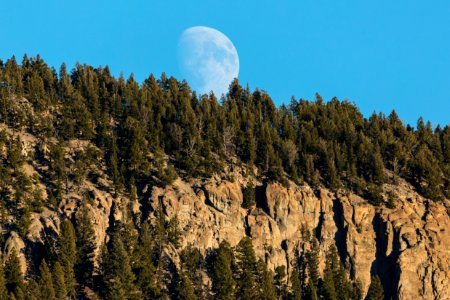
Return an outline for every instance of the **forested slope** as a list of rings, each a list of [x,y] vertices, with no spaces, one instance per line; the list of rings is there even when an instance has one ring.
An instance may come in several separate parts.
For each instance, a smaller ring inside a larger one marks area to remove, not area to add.
[[[408,278],[402,277],[402,252],[406,261],[421,248],[424,263],[410,272],[426,272],[416,280],[423,286],[413,291],[427,298],[449,299],[443,288],[449,262],[444,240],[449,234],[448,224],[450,189],[450,126],[432,128],[420,118],[415,127],[405,126],[394,111],[388,116],[375,113],[367,120],[353,103],[336,99],[324,102],[318,94],[314,101],[292,99],[289,105],[276,107],[267,92],[241,87],[237,80],[231,83],[228,94],[219,99],[214,95],[195,95],[186,83],[162,75],[158,80],[152,75],[140,85],[134,78],[114,78],[107,68],[78,65],[69,73],[63,64],[59,71],[49,68],[40,57],[30,58],[25,56],[19,66],[14,57],[0,64],[0,198],[3,262],[0,274],[0,295],[13,295],[17,299],[84,297],[113,299],[194,298],[240,299],[285,297],[314,299],[315,295],[331,299],[354,299],[383,290],[388,297],[402,297],[399,282],[407,286]],[[360,262],[360,251],[369,250],[368,262]],[[355,215],[361,206],[364,217],[357,223]],[[369,237],[362,248],[356,247],[364,238],[365,232]],[[433,254],[437,261],[428,261]]]

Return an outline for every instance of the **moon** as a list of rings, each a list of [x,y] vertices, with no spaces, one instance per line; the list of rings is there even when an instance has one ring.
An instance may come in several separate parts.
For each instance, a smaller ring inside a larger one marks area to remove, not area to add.
[[[178,60],[181,72],[184,77],[192,88],[202,94],[209,93],[213,91],[215,95],[220,96],[227,93],[229,86],[233,79],[238,77],[239,71],[239,59],[237,51],[235,47],[229,38],[221,32],[213,28],[202,26],[195,26],[184,30],[179,39],[178,48]]]

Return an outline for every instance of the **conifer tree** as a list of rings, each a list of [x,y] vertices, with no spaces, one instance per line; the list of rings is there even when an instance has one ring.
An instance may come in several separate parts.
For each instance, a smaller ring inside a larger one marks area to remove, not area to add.
[[[65,277],[64,270],[58,260],[54,265],[53,268],[53,285],[56,299],[67,299],[68,297],[67,287]]]
[[[55,291],[53,286],[53,282],[52,275],[48,266],[44,259],[41,263],[39,270],[40,272],[39,282],[41,297],[44,299],[52,300],[55,299]]]
[[[77,259],[75,267],[76,274],[79,282],[87,285],[92,284],[92,274],[94,270],[94,252],[96,248],[95,240],[95,232],[93,228],[91,217],[90,217],[87,205],[83,204],[77,214],[76,225],[76,235],[77,255]]]
[[[193,284],[191,280],[187,275],[181,273],[180,277],[176,290],[176,298],[182,300],[197,300],[198,298],[195,293],[194,285]]]
[[[41,295],[41,289],[38,283],[33,279],[29,279],[27,284],[26,287],[25,299],[28,300],[42,300]]]
[[[276,288],[274,284],[274,276],[272,271],[268,270],[266,264],[260,259],[257,264],[258,279],[257,277],[259,294],[258,298],[266,300],[273,300],[277,299],[277,292]],[[285,294],[286,290],[283,283],[278,282],[281,287],[279,290],[282,297],[286,296]]]
[[[335,276],[336,262],[335,252],[333,250],[333,246],[331,246],[327,253],[323,281],[321,289],[321,294],[327,299],[332,300],[336,300],[338,296],[336,289],[336,280]]]
[[[0,299],[7,299],[8,291],[6,287],[6,282],[4,269],[2,256],[0,252]]]
[[[238,244],[235,249],[236,267],[235,274],[237,286],[236,294],[239,299],[246,299],[248,300],[256,298],[258,294],[257,277],[256,279],[257,271],[257,263],[256,258],[251,240],[247,237],[244,237]]]
[[[317,239],[313,236],[311,245],[311,249],[307,254],[307,266],[309,278],[309,280],[315,287],[317,289],[319,281],[319,252],[318,243]]]
[[[327,250],[326,263],[322,288],[322,293],[326,299],[334,299],[343,300],[350,299],[354,292],[352,283],[348,279],[343,266],[340,261],[336,247],[333,245]]]
[[[318,290],[316,286],[314,284],[312,280],[308,280],[308,283],[306,289],[306,299],[309,300],[318,300],[319,298]]]
[[[249,183],[243,190],[243,200],[242,207],[248,209],[249,209],[254,205],[256,204],[256,199],[255,188],[253,184],[254,183]]]
[[[181,251],[180,256],[182,262],[182,266],[185,273],[191,280],[194,285],[198,298],[202,299],[206,297],[204,288],[203,279],[202,269],[204,265],[204,260],[203,256],[198,248],[192,247],[194,245],[190,244]]]
[[[180,231],[178,219],[177,215],[176,215],[170,219],[167,225],[167,236],[168,240],[171,244],[177,248],[181,247],[180,246],[181,231]]]
[[[58,242],[58,263],[63,271],[65,283],[65,289],[67,292],[69,297],[75,297],[75,287],[76,283],[75,278],[74,267],[77,260],[76,233],[71,221],[66,219],[62,222],[61,226],[60,235]],[[55,266],[55,272],[56,270],[56,264]]]
[[[234,282],[231,266],[233,259],[233,253],[230,246],[227,242],[221,242],[215,254],[212,266],[212,272],[211,276],[212,282],[212,291],[214,295],[215,299],[225,300],[229,300],[234,299],[235,295],[235,280]]]
[[[300,272],[298,269],[298,267],[296,267],[292,273],[291,282],[291,287],[289,295],[289,299],[294,300],[300,300],[302,299],[303,289],[302,283],[300,279]]]
[[[134,299],[139,296],[139,292],[134,284],[135,277],[131,268],[129,258],[122,241],[120,234],[116,232],[114,232],[109,243],[108,254],[103,265],[103,269],[105,273],[103,276],[106,289],[106,294],[108,299]]]
[[[5,273],[6,285],[9,293],[13,295],[18,299],[24,296],[24,288],[25,286],[19,260],[17,254],[14,250],[10,255],[10,257],[6,260],[5,267]]]
[[[274,280],[274,284],[276,288],[278,296],[284,296],[286,293],[287,288],[285,279],[286,277],[286,275],[285,266],[278,266],[275,270],[275,274],[273,280]],[[293,273],[292,277],[293,276],[297,275]]]
[[[369,287],[368,293],[366,297],[367,300],[383,300],[384,298],[384,292],[383,287],[381,283],[380,278],[377,276],[372,276],[371,279],[371,283]]]
[[[150,227],[148,223],[144,223],[141,230],[139,238],[138,251],[139,260],[137,268],[137,286],[142,292],[144,299],[156,299],[159,295],[159,291],[156,284],[156,272],[152,256],[155,247],[153,238]]]

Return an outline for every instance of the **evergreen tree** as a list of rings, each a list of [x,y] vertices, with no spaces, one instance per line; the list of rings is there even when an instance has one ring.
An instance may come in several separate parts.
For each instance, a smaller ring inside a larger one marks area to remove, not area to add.
[[[322,289],[322,293],[326,299],[334,299],[343,300],[350,299],[354,292],[352,283],[348,279],[344,268],[340,261],[336,247],[333,245],[327,250],[326,263],[323,281]]]
[[[170,219],[167,225],[167,236],[168,240],[171,244],[177,248],[181,247],[180,246],[180,244],[181,232],[179,226],[178,218],[176,215]]]
[[[234,282],[231,266],[233,259],[233,253],[230,246],[227,242],[221,242],[221,243],[216,251],[212,265],[211,277],[212,281],[212,291],[214,295],[215,299],[225,300],[229,300],[234,299],[235,295],[235,280]]]
[[[13,295],[17,299],[22,299],[24,296],[24,290],[25,286],[22,273],[20,264],[19,259],[16,252],[14,251],[10,255],[5,264],[5,272],[6,286],[9,293]]]
[[[75,289],[76,283],[75,278],[74,267],[77,260],[76,233],[71,221],[66,219],[62,222],[61,226],[60,235],[58,242],[58,260],[57,264],[62,268],[65,282],[65,291],[67,291],[69,297],[71,298],[75,296]],[[56,270],[56,264],[55,266],[55,272]]]
[[[6,287],[6,282],[4,269],[2,256],[0,252],[0,299],[7,299],[8,291]]]
[[[369,287],[368,293],[366,297],[367,300],[383,300],[384,298],[384,292],[383,287],[380,280],[378,276],[372,276],[371,279],[371,283]]]
[[[87,205],[83,204],[77,214],[76,225],[76,236],[77,256],[77,260],[75,265],[75,269],[78,280],[78,282],[88,285],[92,284],[92,276],[94,269],[94,261],[93,261],[95,253],[94,252],[96,248],[95,239],[95,232],[93,228],[92,222]]]
[[[294,300],[300,300],[302,299],[303,289],[302,283],[300,279],[300,272],[297,267],[296,267],[292,273],[291,282],[291,290],[289,295],[289,299]]]
[[[67,299],[68,295],[66,281],[65,277],[64,270],[60,263],[58,261],[54,264],[53,271],[53,285],[56,299]]]
[[[326,263],[324,272],[323,283],[321,289],[321,294],[327,299],[332,300],[336,300],[338,296],[336,289],[336,285],[337,279],[335,278],[336,274],[335,270],[336,270],[337,259],[335,255],[334,247],[332,245],[327,253],[326,259]]]
[[[52,275],[48,266],[45,261],[44,259],[41,263],[39,270],[40,272],[39,282],[41,297],[44,299],[52,300],[55,299],[55,291],[53,286],[53,282]]]
[[[277,292],[278,296],[285,296],[287,288],[285,280],[286,275],[285,266],[279,266],[275,269],[274,284],[275,285]],[[298,277],[296,273],[295,275],[296,270],[295,269],[292,275],[293,277]]]
[[[257,268],[258,272],[258,280],[259,294],[258,299],[273,300],[277,299],[277,290],[274,284],[274,276],[272,271],[268,270],[266,264],[260,259],[257,264],[258,264]],[[284,297],[286,292],[286,289],[281,282],[278,282],[280,294]],[[278,279],[280,278],[275,278]]]
[[[311,300],[318,300],[319,298],[319,296],[317,288],[314,284],[312,280],[308,280],[308,284],[306,288],[306,299]]]
[[[33,279],[29,279],[27,284],[26,287],[25,299],[28,300],[42,300],[41,293],[41,289],[38,283]]]
[[[135,277],[131,268],[129,258],[122,241],[120,234],[114,232],[109,243],[108,254],[104,262],[103,269],[105,273],[103,276],[106,289],[106,295],[108,299],[136,299],[141,295],[134,284]]]
[[[256,258],[251,240],[247,237],[244,237],[238,244],[235,249],[236,268],[235,272],[236,282],[237,286],[236,293],[237,298],[242,299],[250,300],[258,297],[257,272],[257,263]]]
[[[63,191],[63,187],[67,178],[64,156],[65,156],[65,152],[62,143],[58,143],[50,147],[50,156],[49,167],[50,177],[54,184],[55,188],[54,192],[59,203],[62,199]]]
[[[319,281],[319,251],[318,242],[317,240],[314,236],[311,243],[311,249],[307,254],[307,266],[309,278],[309,280],[315,287],[317,289]]]
[[[137,287],[142,291],[143,299],[156,299],[159,295],[159,291],[156,284],[156,272],[155,267],[153,261],[152,255],[154,251],[154,242],[150,227],[148,223],[144,223],[142,227],[139,239],[138,251],[139,260],[137,268]]]
[[[192,282],[189,277],[184,274],[181,274],[180,277],[176,290],[176,298],[182,300],[196,300],[198,299],[195,293],[194,286]]]
[[[204,260],[203,256],[199,250],[199,249],[194,247],[190,244],[181,251],[180,256],[182,262],[182,266],[185,273],[190,278],[194,285],[198,298],[202,299],[206,297],[204,289],[202,269],[204,264]]]
[[[247,187],[243,189],[243,200],[242,207],[248,209],[249,209],[256,204],[256,198],[255,189],[253,183],[249,183]]]

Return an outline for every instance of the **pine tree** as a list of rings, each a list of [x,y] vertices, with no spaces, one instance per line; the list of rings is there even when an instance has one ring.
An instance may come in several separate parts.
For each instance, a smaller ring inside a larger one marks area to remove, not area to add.
[[[272,271],[268,270],[266,264],[260,259],[257,264],[258,264],[257,268],[258,272],[258,286],[259,294],[258,298],[266,300],[273,300],[277,299],[277,292],[276,288],[274,284],[274,276]],[[280,288],[280,293],[284,298],[285,294],[285,288],[283,284],[279,284]]]
[[[65,158],[64,160],[65,152],[62,143],[58,143],[50,147],[50,156],[49,167],[50,177],[53,182],[56,189],[55,192],[58,201],[62,201],[63,187],[64,183],[67,178],[65,163]]]
[[[215,254],[212,266],[212,272],[211,276],[212,282],[212,291],[214,295],[215,299],[224,300],[229,300],[234,299],[235,295],[235,282],[233,278],[233,272],[232,274],[231,264],[233,260],[233,253],[230,246],[227,242],[221,242]]]
[[[326,260],[326,264],[322,288],[322,293],[326,299],[334,299],[343,300],[350,299],[353,293],[353,286],[347,277],[344,267],[340,261],[338,253],[336,248],[333,244],[327,251]]]
[[[179,248],[180,246],[181,231],[180,231],[178,219],[177,215],[176,215],[170,219],[167,225],[167,234],[168,242],[170,242],[175,248]]]
[[[249,209],[256,204],[256,201],[255,188],[253,184],[254,183],[249,183],[247,187],[243,189],[243,200],[242,207],[248,209]]]
[[[74,267],[77,259],[76,236],[75,230],[72,224],[72,222],[66,219],[62,222],[61,226],[60,235],[58,242],[58,262],[63,271],[65,283],[65,289],[71,298],[75,296],[75,289],[76,283],[75,278]]]
[[[257,267],[257,263],[256,258],[251,240],[247,237],[244,237],[238,244],[235,249],[236,267],[235,275],[236,279],[237,287],[236,294],[239,299],[244,299],[248,300],[252,299],[257,298],[258,294],[258,288],[256,279]]]
[[[96,248],[95,239],[95,232],[93,228],[92,222],[87,205],[83,204],[77,214],[76,228],[77,261],[76,262],[75,269],[78,280],[78,282],[83,284],[88,285],[92,284],[92,276],[94,269],[94,261],[93,261],[95,253],[94,252]]]
[[[362,285],[360,281],[359,280],[355,280],[352,284],[351,299],[354,300],[362,300],[363,298],[363,294]]]
[[[319,298],[319,296],[317,288],[314,284],[312,280],[308,280],[308,283],[306,289],[306,299],[309,300],[318,300]]]
[[[53,282],[52,275],[49,268],[44,259],[41,263],[39,270],[40,272],[39,283],[41,294],[41,298],[51,300],[55,299],[55,291],[53,286]]]
[[[6,284],[8,291],[12,294],[18,299],[22,297],[23,299],[25,285],[24,282],[20,264],[19,259],[16,252],[14,250],[5,264],[5,274]]]
[[[6,287],[6,282],[4,269],[2,256],[0,252],[0,299],[7,299],[8,291]]]
[[[289,296],[289,299],[294,300],[300,300],[302,299],[303,289],[302,283],[300,279],[300,272],[298,269],[298,267],[296,267],[292,273],[291,282],[291,288]]]
[[[41,289],[38,283],[33,279],[29,279],[27,285],[26,284],[26,289],[25,298],[28,300],[42,300],[41,293]]]
[[[369,287],[368,293],[366,297],[367,300],[383,300],[384,298],[384,292],[383,287],[381,283],[380,278],[377,276],[372,276],[371,281],[371,283]]]
[[[180,277],[176,290],[176,298],[182,300],[197,300],[198,298],[195,293],[194,285],[188,276],[184,274],[181,274]]]
[[[103,269],[105,273],[104,276],[104,282],[106,289],[106,294],[108,299],[134,299],[139,296],[139,292],[134,284],[135,277],[132,271],[127,251],[126,251],[119,233],[114,232],[109,243],[108,254],[104,263]]]
[[[335,252],[333,250],[333,246],[331,246],[327,253],[326,259],[326,263],[324,272],[323,283],[321,289],[321,293],[326,299],[331,300],[336,300],[338,295],[336,288],[336,280],[335,276],[336,262]]]
[[[54,264],[53,269],[53,285],[56,299],[67,299],[68,295],[66,281],[65,277],[64,270],[60,263],[58,261]]]
[[[307,266],[309,278],[309,280],[315,287],[317,289],[319,281],[319,251],[317,238],[313,237],[311,245],[311,249],[307,254]]]
[[[206,297],[204,289],[202,274],[202,270],[204,263],[204,259],[199,249],[194,247],[190,244],[182,250],[180,254],[180,258],[182,263],[182,267],[185,273],[191,280],[194,285],[198,298],[202,299]]]
[[[287,288],[285,279],[286,275],[285,266],[278,266],[275,270],[274,282],[277,292],[278,296],[284,296],[286,293]],[[291,275],[295,277],[296,274]]]
[[[137,268],[137,285],[142,292],[144,299],[156,299],[159,295],[159,291],[156,285],[156,272],[155,267],[153,261],[152,255],[154,251],[154,242],[150,227],[148,223],[144,223],[142,227],[139,239],[138,250],[139,260]]]

